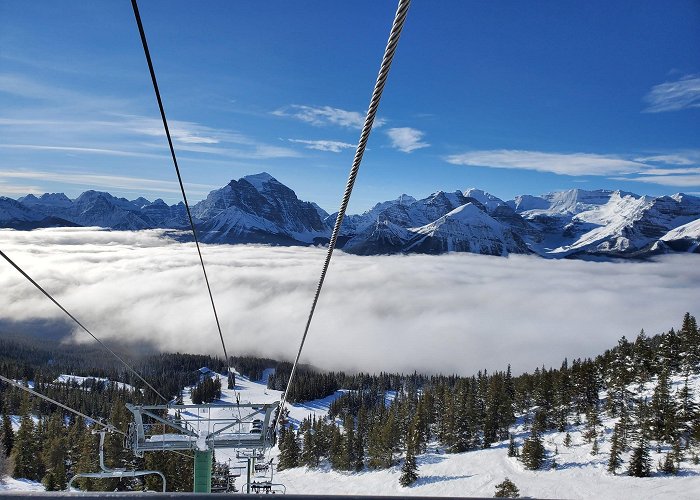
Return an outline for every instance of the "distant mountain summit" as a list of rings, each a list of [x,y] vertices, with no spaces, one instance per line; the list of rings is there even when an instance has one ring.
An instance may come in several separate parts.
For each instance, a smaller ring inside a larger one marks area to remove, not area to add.
[[[549,258],[616,257],[641,258],[662,253],[677,252],[700,253],[700,198],[684,194],[658,197],[642,196],[622,191],[574,189],[537,196],[527,194],[505,201],[480,189],[470,188],[465,191],[437,192],[423,199],[404,194],[395,199],[378,203],[363,214],[347,215],[342,223],[339,245],[344,251],[361,255],[464,252],[503,256],[511,254],[534,254]],[[294,191],[264,172],[232,181],[191,207],[201,240],[210,243],[262,243],[278,245],[326,244],[338,213],[329,214],[315,203],[299,200]],[[119,230],[136,230],[152,228],[189,229],[184,203],[169,205],[159,198],[153,202],[141,197],[131,201],[91,189],[73,200],[60,193],[26,196],[16,200],[0,196],[0,227],[24,230],[46,227],[75,226],[95,226]]]

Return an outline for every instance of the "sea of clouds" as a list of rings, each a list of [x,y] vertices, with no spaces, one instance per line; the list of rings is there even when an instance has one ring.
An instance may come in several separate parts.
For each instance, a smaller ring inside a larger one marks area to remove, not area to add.
[[[558,367],[563,359],[593,356],[614,345],[621,335],[634,339],[642,328],[650,335],[678,326],[685,311],[700,314],[700,257],[693,255],[666,256],[650,262],[592,262],[520,256],[506,258],[463,254],[359,257],[338,252],[334,256],[301,360],[326,369],[473,374],[479,369],[502,370],[510,363],[515,373],[543,365]],[[62,228],[30,231],[0,230],[0,248],[101,339],[155,346],[162,351],[221,354],[221,346],[194,244],[177,242],[160,230],[121,232],[87,228]],[[274,247],[259,245],[202,245],[202,249],[229,354],[253,354],[289,360],[296,354],[326,251],[322,248]],[[21,330],[22,325],[65,324],[64,314],[5,261],[0,259],[0,321]],[[94,342],[83,330],[74,329],[68,341]]]

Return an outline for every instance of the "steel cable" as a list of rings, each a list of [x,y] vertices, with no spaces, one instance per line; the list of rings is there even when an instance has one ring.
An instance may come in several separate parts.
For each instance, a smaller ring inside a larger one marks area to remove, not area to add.
[[[110,432],[116,432],[122,435],[126,436],[126,434],[111,424],[107,424],[103,422],[67,406],[49,397],[37,392],[32,389],[21,384],[13,380],[0,375],[0,380],[25,391],[32,395],[33,395],[73,413],[103,427]]]
[[[400,0],[396,13],[373,92],[352,165],[349,176],[330,240],[327,253],[313,300],[299,348],[291,370],[287,386],[283,394],[275,423],[274,430],[277,431],[279,423],[298,364],[308,333],[336,243],[363,156],[372,127],[394,55],[410,4],[410,0]]]
[[[140,35],[152,82],[169,147],[187,214],[200,262],[218,330],[224,353],[226,362],[228,367],[229,359],[221,327],[201,251],[196,229],[187,198],[174,147],[167,121],[152,61],[138,7],[136,0],[131,0],[132,6]]]
[[[29,281],[67,315],[79,326],[86,332],[107,351],[120,362],[134,375],[163,400],[167,403],[169,401],[148,382],[128,363],[111,349],[96,336],[65,308],[49,293],[31,277],[17,264],[0,249],[0,255]]]

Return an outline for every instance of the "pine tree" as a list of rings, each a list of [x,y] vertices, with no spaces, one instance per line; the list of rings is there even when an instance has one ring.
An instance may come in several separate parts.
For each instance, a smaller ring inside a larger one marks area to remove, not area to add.
[[[8,475],[12,472],[11,459],[10,461],[9,455],[6,454],[4,446],[1,442],[0,444],[0,484],[2,484],[3,478]]]
[[[515,484],[507,477],[502,482],[496,485],[496,489],[494,497],[499,498],[520,498],[519,490]]]
[[[6,411],[2,419],[2,430],[0,433],[2,436],[2,445],[6,451],[8,457],[11,453],[13,448],[14,440],[14,432],[12,428],[12,424],[9,416]]]
[[[39,475],[39,464],[37,458],[38,453],[37,442],[34,423],[30,411],[30,404],[28,398],[24,397],[22,404],[20,426],[15,437],[13,448],[12,457],[14,463],[13,478],[23,478],[37,481],[41,479]]]
[[[566,432],[565,437],[563,443],[566,448],[570,447],[572,443],[572,439],[571,436],[569,432]]]
[[[282,448],[280,453],[278,465],[278,470],[283,470],[300,466],[299,465],[299,446],[295,431],[292,429],[287,429],[284,433],[284,439]]]
[[[345,435],[343,442],[343,465],[346,470],[352,470],[356,464],[356,455],[355,457],[356,450],[355,437],[354,418],[348,414],[345,419],[344,424]]]
[[[651,400],[651,428],[653,438],[659,441],[672,442],[676,428],[676,410],[675,403],[670,394],[671,386],[668,369],[663,369],[660,375]]]
[[[622,457],[621,459],[622,449],[621,441],[622,425],[618,422],[614,428],[611,440],[611,445],[610,456],[608,461],[607,470],[612,474],[616,474],[617,469],[621,468],[622,462]]]
[[[519,453],[518,452],[518,447],[513,434],[510,434],[508,449],[508,457],[517,457]]]
[[[76,472],[82,473],[89,472],[97,472],[97,454],[98,450],[96,436],[91,433],[90,429],[85,429],[80,439],[79,450],[79,457],[76,468]],[[96,481],[91,478],[78,478],[75,483],[81,490],[88,491],[95,491],[97,487]]]
[[[545,457],[545,451],[541,437],[538,432],[533,431],[528,439],[525,440],[522,449],[520,459],[526,468],[532,470],[536,470],[542,467]]]
[[[402,487],[406,487],[411,485],[418,479],[416,459],[415,457],[416,429],[414,428],[408,431],[406,438],[406,444],[407,448],[404,463],[401,469],[402,472],[399,481]]]
[[[318,467],[319,461],[314,448],[315,447],[314,436],[310,426],[304,431],[302,443],[303,445],[300,460],[301,465],[304,465],[311,468]]]
[[[671,452],[665,454],[663,461],[659,460],[658,470],[667,474],[671,474],[675,475],[679,472]]]
[[[636,477],[647,477],[650,475],[651,467],[648,442],[643,437],[637,446],[633,451],[630,461],[628,472],[628,475]]]

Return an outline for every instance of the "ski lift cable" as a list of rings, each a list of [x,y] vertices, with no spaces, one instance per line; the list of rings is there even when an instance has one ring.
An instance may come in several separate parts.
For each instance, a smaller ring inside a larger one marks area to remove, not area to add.
[[[161,117],[178,180],[186,211],[199,258],[218,331],[223,349],[227,367],[229,364],[229,359],[218,315],[208,277],[203,259],[195,226],[187,198],[174,147],[157,82],[156,76],[147,42],[145,33],[138,8],[137,0],[131,0],[132,6],[148,66]],[[229,366],[228,370],[230,377],[231,371]]]
[[[0,375],[0,380],[1,380],[32,395],[64,409],[99,425],[110,432],[115,432],[126,437],[128,437],[126,433],[120,430],[115,426],[107,421],[98,420],[74,409],[36,391],[2,375]],[[192,458],[192,456],[175,450],[165,450],[188,458]]]
[[[168,399],[166,398],[147,381],[128,363],[111,349],[85,326],[74,316],[66,309],[48,292],[30,276],[17,264],[0,249],[0,255],[40,291],[67,315],[79,326],[86,332],[99,344],[114,357],[119,361],[134,375],[139,379],[159,397],[167,403]]]
[[[1,380],[34,396],[38,397],[77,415],[95,423],[110,432],[115,432],[125,436],[127,435],[111,423],[104,423],[104,422],[89,416],[38,392],[0,374],[0,380]]]
[[[274,427],[275,432],[277,430],[279,423],[298,364],[300,357],[318,301],[340,230],[368,140],[394,55],[410,4],[410,0],[400,0],[396,13],[373,92],[352,165],[349,176],[330,240],[327,253],[300,345],[289,377],[288,383],[282,397]]]

